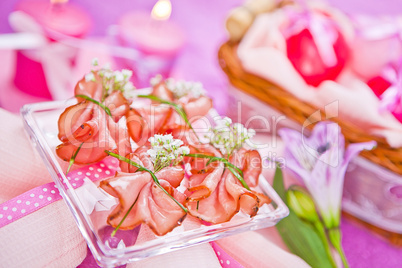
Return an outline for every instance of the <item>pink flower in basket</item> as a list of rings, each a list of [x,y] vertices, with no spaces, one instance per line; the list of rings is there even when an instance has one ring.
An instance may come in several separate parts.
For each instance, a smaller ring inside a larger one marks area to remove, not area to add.
[[[285,150],[285,157],[287,167],[298,175],[302,180],[312,196],[323,219],[325,226],[329,229],[339,226],[340,220],[340,211],[343,186],[345,172],[349,162],[354,157],[362,150],[370,150],[377,145],[375,141],[369,142],[350,144],[345,152],[345,140],[340,131],[340,127],[336,123],[320,122],[314,128],[309,138],[305,138],[300,132],[289,129],[282,129],[278,131],[286,145]]]
[[[384,93],[380,96],[381,100],[379,110],[380,108],[380,112],[387,111],[391,112],[401,123],[402,121],[402,62],[399,68],[398,73],[393,75],[391,79],[392,83],[390,87],[386,89]]]

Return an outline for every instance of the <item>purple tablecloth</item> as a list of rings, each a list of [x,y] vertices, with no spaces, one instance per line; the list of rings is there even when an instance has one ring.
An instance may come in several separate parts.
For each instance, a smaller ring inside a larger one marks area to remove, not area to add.
[[[173,71],[176,76],[184,77],[188,80],[196,80],[201,81],[214,99],[214,103],[220,113],[224,113],[227,105],[227,93],[228,81],[219,67],[217,59],[217,50],[226,37],[223,24],[226,14],[231,8],[240,4],[242,0],[222,0],[218,1],[208,0],[200,1],[172,0],[173,12],[171,18],[179,24],[186,33],[187,43],[176,63]],[[351,267],[402,267],[402,249],[394,247],[365,229],[347,220],[343,220],[342,224],[344,248]],[[155,1],[140,0],[136,1],[126,0],[113,1],[71,0],[75,4],[81,5],[91,16],[95,23],[90,35],[95,36],[104,35],[106,27],[117,22],[120,15],[129,10],[138,9],[145,9],[150,10]],[[331,0],[332,3],[349,13],[356,12],[368,12],[372,14],[402,14],[402,6],[398,0],[384,0],[380,2],[374,1],[370,4],[363,0],[342,1]],[[7,16],[12,10],[17,1],[0,1],[0,33],[11,32],[7,20]],[[90,264],[91,260],[87,260],[85,264]]]

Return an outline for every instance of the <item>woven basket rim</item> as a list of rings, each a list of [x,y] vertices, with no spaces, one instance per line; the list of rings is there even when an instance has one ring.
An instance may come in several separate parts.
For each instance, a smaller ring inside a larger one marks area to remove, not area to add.
[[[237,88],[261,100],[280,112],[302,125],[310,115],[320,109],[321,118],[326,118],[325,113],[323,110],[308,103],[303,102],[287,91],[274,83],[254,74],[247,72],[242,66],[240,60],[237,55],[237,50],[238,42],[227,41],[221,45],[218,54],[219,62],[221,67],[228,77],[231,84]],[[396,173],[402,176],[402,147],[396,148],[392,148],[383,137],[372,135],[368,133],[351,122],[343,121],[338,118],[325,119],[338,123],[345,138],[346,144],[352,143],[363,142],[372,140],[377,142],[377,147],[369,151],[363,151],[360,155],[372,162]],[[313,128],[314,123],[307,128]]]

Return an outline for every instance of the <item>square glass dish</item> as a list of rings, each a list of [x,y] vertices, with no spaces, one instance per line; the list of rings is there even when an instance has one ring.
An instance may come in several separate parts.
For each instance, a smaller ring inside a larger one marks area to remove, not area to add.
[[[280,220],[288,215],[288,209],[281,199],[265,179],[261,176],[259,182],[258,190],[264,193],[272,199],[272,203],[263,205],[256,216],[251,218],[239,212],[228,222],[220,224],[202,225],[186,224],[188,216],[183,224],[164,236],[153,236],[145,240],[136,238],[147,226],[143,225],[130,231],[118,231],[115,237],[111,240],[110,233],[113,228],[107,225],[106,220],[107,216],[113,207],[105,211],[88,212],[80,198],[79,189],[72,178],[66,177],[65,173],[67,164],[58,158],[55,153],[55,147],[61,143],[57,136],[58,131],[57,124],[58,118],[65,108],[75,103],[75,99],[65,101],[47,102],[25,105],[21,110],[25,128],[33,145],[37,149],[67,205],[74,217],[79,229],[98,263],[105,267],[112,267],[164,253],[202,243],[215,240],[242,232],[273,226]],[[114,176],[108,170],[105,175],[99,177],[95,175],[98,179]],[[89,170],[101,170],[96,163]],[[104,163],[100,167],[105,167]]]

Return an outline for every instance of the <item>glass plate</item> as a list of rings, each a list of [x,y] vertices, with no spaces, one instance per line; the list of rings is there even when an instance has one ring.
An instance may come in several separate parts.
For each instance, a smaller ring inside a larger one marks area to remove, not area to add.
[[[111,267],[146,258],[152,256],[191,246],[247,231],[273,226],[280,220],[288,215],[288,209],[281,199],[265,179],[261,176],[258,188],[272,199],[272,203],[261,207],[257,215],[252,218],[241,213],[236,214],[230,222],[219,224],[198,226],[191,229],[185,229],[181,226],[177,227],[171,232],[164,236],[159,237],[155,236],[150,240],[136,244],[134,239],[124,239],[125,245],[111,246],[111,241],[106,236],[110,237],[110,229],[105,222],[109,211],[92,213],[88,215],[85,211],[77,193],[78,188],[74,189],[65,175],[66,163],[58,159],[55,153],[55,148],[60,142],[57,137],[57,124],[58,118],[65,108],[75,103],[75,99],[64,101],[47,102],[25,105],[21,110],[25,128],[33,145],[37,149],[64,199],[73,215],[80,230],[95,258],[100,265],[107,267]],[[118,231],[114,238],[134,237],[138,233],[139,227],[131,231]],[[142,226],[139,228],[147,228]]]

